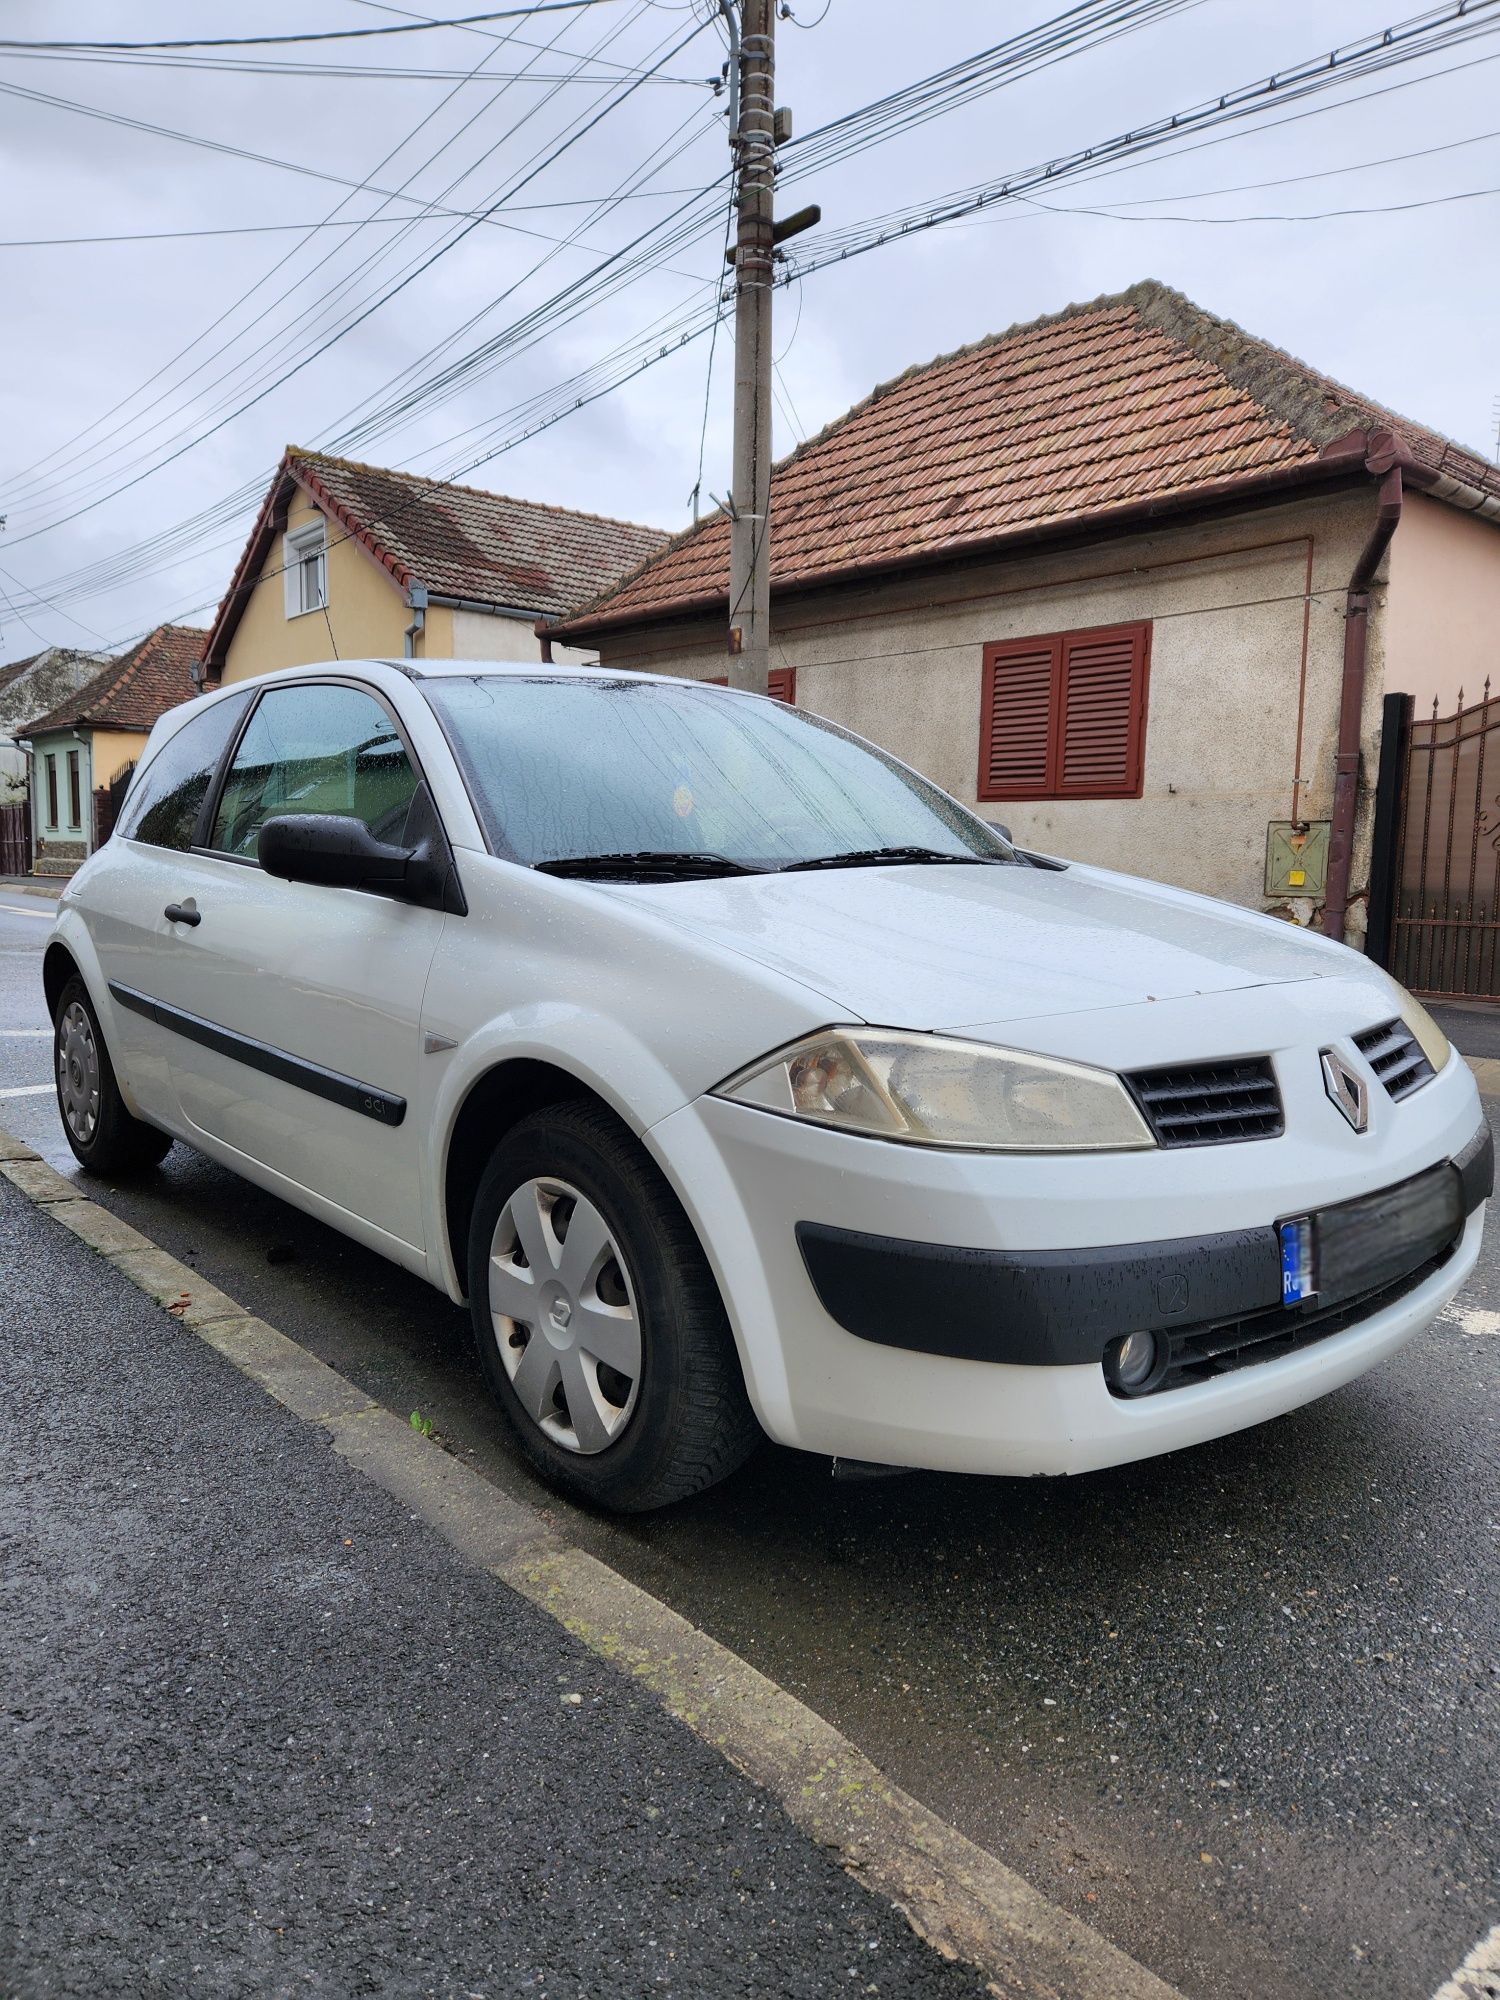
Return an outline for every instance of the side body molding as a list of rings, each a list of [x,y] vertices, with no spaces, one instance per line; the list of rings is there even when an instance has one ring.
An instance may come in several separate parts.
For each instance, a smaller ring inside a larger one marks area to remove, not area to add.
[[[314,1063],[163,1002],[122,983],[111,981],[108,989],[116,1003],[155,1021],[158,1025],[225,1056],[392,1128],[401,1125],[406,1115],[407,1099],[368,1083]]]

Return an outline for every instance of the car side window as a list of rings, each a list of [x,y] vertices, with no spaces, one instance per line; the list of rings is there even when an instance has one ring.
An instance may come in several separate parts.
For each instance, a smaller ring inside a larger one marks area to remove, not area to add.
[[[117,836],[184,852],[191,848],[198,816],[225,748],[244,714],[249,693],[224,699],[187,720],[138,771],[130,787],[116,830]]]
[[[344,815],[360,819],[377,839],[394,842],[400,839],[419,780],[389,713],[371,694],[349,686],[301,684],[266,691],[258,704],[227,773],[209,843],[217,852],[254,857],[260,827],[269,819],[288,814]]]

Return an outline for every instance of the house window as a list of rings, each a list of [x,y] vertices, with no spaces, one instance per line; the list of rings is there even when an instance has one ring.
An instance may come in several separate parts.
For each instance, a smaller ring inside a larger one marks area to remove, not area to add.
[[[1134,798],[1142,793],[1151,625],[1144,622],[992,643],[984,648],[978,799],[990,800]]]
[[[286,616],[290,618],[323,609],[327,605],[326,536],[324,522],[320,521],[285,536],[284,579]]]
[[[60,826],[57,763],[56,756],[50,753],[45,757],[48,810],[48,825],[55,830]]]
[[[70,812],[69,824],[71,828],[82,828],[82,812],[79,751],[74,750],[67,753]]]

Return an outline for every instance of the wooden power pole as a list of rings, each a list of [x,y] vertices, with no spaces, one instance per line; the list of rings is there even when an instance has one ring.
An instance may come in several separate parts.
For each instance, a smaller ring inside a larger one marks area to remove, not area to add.
[[[735,246],[735,354],[728,653],[728,683],[733,687],[765,694],[768,685],[770,632],[769,541],[772,450],[772,315],[776,122],[774,95],[775,0],[739,0],[737,124],[733,139],[737,180],[737,228]]]

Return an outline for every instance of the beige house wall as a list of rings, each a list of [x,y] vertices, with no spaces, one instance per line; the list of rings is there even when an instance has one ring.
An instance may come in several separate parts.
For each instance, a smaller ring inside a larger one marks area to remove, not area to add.
[[[1460,689],[1470,703],[1480,696],[1487,676],[1500,687],[1500,526],[1468,515],[1408,489],[1391,549],[1385,680],[1386,691],[1411,693],[1418,717],[1430,713],[1435,698],[1443,715],[1457,708]]]
[[[285,531],[275,537],[228,649],[223,674],[224,684],[284,668],[342,659],[403,657],[406,630],[413,616],[396,581],[336,521],[327,523],[327,610],[286,617],[283,577],[287,561],[286,539],[319,518],[322,510],[299,488],[291,500]],[[432,605],[415,643],[416,657],[505,660],[541,660],[534,614],[512,617]],[[553,656],[563,664],[591,663],[597,656],[593,651],[558,647]]]
[[[327,540],[327,610],[286,617],[283,576],[287,560],[284,534],[277,534],[226,653],[223,675],[224,684],[288,667],[345,658],[402,656],[404,630],[411,616],[393,579],[335,522],[329,522]],[[299,488],[291,500],[286,530],[293,533],[321,517],[321,512]]]
[[[138,760],[148,738],[145,732],[112,731],[96,728],[91,731],[92,784],[96,788],[108,785],[124,768]]]
[[[1177,884],[1257,908],[1270,907],[1263,893],[1267,824],[1291,817],[1301,705],[1300,817],[1330,816],[1347,579],[1374,520],[1375,494],[1364,487],[1198,524],[1175,526],[1063,553],[957,569],[943,576],[779,600],[773,612],[773,666],[796,668],[798,705],[846,725],[910,762],[989,819],[1006,822],[1023,845]],[[983,646],[991,641],[1141,619],[1153,621],[1143,798],[1123,801],[994,802],[977,799]],[[725,672],[722,620],[600,637],[603,662],[707,679]],[[1383,672],[1382,589],[1377,586],[1371,619],[1364,755],[1371,787],[1376,767]],[[1371,798],[1362,794],[1354,864],[1349,941],[1362,938]],[[1304,900],[1281,913],[1309,923],[1315,907]]]

